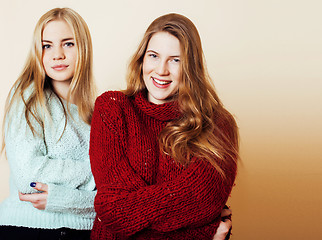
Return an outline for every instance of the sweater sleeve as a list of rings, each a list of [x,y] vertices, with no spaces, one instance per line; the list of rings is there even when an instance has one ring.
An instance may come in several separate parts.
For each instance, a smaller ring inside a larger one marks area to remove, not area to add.
[[[146,183],[139,175],[137,175],[133,170],[128,172],[128,175],[121,175],[121,169],[132,169],[125,154],[125,151],[122,144],[122,140],[117,137],[117,131],[119,131],[116,126],[118,125],[120,118],[117,114],[109,115],[99,110],[105,108],[104,101],[100,101],[101,97],[96,100],[92,121],[92,125],[94,122],[94,127],[91,128],[90,143],[90,157],[92,169],[98,191],[99,192],[101,186],[109,185],[118,188],[118,186],[122,186],[121,190],[126,190],[130,191],[137,190],[148,185]]]
[[[28,185],[32,182],[37,182],[61,184],[68,182],[70,186],[77,187],[88,181],[88,178],[91,174],[90,166],[89,162],[79,161],[71,159],[52,158],[46,154],[46,145],[42,136],[33,135],[24,119],[25,118],[16,119],[10,122],[10,128],[5,134],[6,152],[13,178],[19,191],[23,193],[30,193],[37,192]]]
[[[78,187],[91,181],[92,175],[89,161],[80,161],[76,159],[62,158],[54,158],[48,155],[47,150],[46,143],[44,139],[43,129],[38,123],[32,124],[38,134],[33,134],[30,129],[23,114],[24,111],[23,104],[21,104],[14,107],[14,113],[7,117],[6,122],[5,137],[6,149],[6,153],[14,183],[19,191],[23,193],[33,193],[37,191],[30,187],[30,182],[40,182],[48,184],[64,185],[68,184],[71,189],[77,189]]]
[[[86,218],[95,218],[96,214],[94,208],[94,199],[96,194],[96,190],[90,191],[91,190],[73,189],[60,185],[52,184],[48,184],[48,194],[47,203],[45,211],[67,213],[65,212],[71,213],[75,215],[79,215]]]
[[[233,179],[228,183],[224,181],[210,163],[196,159],[178,176],[174,180],[157,185],[153,185],[147,186],[138,181],[139,178],[129,164],[128,159],[121,154],[122,134],[119,134],[124,126],[119,116],[113,116],[119,112],[113,109],[113,114],[108,118],[104,118],[105,112],[97,106],[95,110],[92,123],[91,144],[91,148],[90,153],[93,172],[98,189],[98,193],[95,200],[95,208],[98,216],[106,228],[113,232],[125,235],[130,236],[143,229],[148,228],[163,232],[167,232],[177,230],[186,227],[198,227],[212,223],[216,228],[220,221],[220,213],[226,202],[231,190]],[[119,149],[116,155],[111,154],[107,155],[104,151],[113,151],[113,149]],[[100,172],[103,165],[109,166],[104,169],[104,177]],[[113,181],[105,179],[113,178],[117,175],[117,180]]]

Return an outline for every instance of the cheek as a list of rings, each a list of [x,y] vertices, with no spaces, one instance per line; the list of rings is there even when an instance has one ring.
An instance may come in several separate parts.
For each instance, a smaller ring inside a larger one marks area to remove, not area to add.
[[[143,61],[142,70],[143,74],[150,74],[154,68],[153,63],[151,61],[145,60]]]
[[[181,68],[179,68],[179,70],[177,72],[177,79],[179,83],[180,81],[181,77],[182,79]]]
[[[70,64],[74,64],[75,66],[78,56],[76,46],[75,48],[65,49],[65,52],[64,53],[66,58],[65,60]]]
[[[143,80],[146,81],[148,77],[149,74],[148,73],[146,67],[142,66],[142,72]]]
[[[76,65],[76,63],[78,58],[78,54],[76,50],[73,55],[74,57],[74,61]]]
[[[147,65],[146,60],[143,60],[142,67],[142,72],[144,76],[147,72]]]
[[[71,64],[76,65],[77,58],[77,54],[75,53],[71,53],[69,57],[70,61]]]
[[[175,79],[175,80],[179,81],[181,74],[181,70],[180,66],[173,66],[171,70],[171,72],[173,76]]]
[[[47,68],[49,63],[48,58],[45,54],[44,54],[42,58],[42,63],[44,68],[46,69]]]

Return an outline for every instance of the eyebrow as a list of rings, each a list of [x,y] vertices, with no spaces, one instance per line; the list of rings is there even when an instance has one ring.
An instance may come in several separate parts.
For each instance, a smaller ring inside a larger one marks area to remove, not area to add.
[[[149,49],[145,51],[147,52],[145,53],[152,52],[158,54],[159,54],[159,53],[153,50]],[[174,56],[169,56],[172,57],[180,57],[180,55],[172,55]]]
[[[65,38],[61,40],[63,42],[73,40],[75,39],[71,37],[72,38]],[[53,42],[49,40],[42,40],[42,42],[46,42],[51,43]]]

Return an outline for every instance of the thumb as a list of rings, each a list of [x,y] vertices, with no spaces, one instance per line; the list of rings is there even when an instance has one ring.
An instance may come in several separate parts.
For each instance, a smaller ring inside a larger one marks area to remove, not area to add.
[[[33,182],[29,184],[31,185],[30,186],[39,191],[46,192],[48,191],[48,185],[43,183],[37,182]]]

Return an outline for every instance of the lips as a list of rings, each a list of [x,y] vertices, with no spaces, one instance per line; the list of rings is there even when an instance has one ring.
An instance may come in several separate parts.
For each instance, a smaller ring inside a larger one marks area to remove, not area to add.
[[[66,69],[66,67],[67,69],[69,65],[61,64],[60,65],[56,65],[51,68],[57,71],[61,71]]]
[[[170,80],[163,80],[152,77],[151,78],[153,83],[156,87],[161,88],[166,88],[173,82]]]

